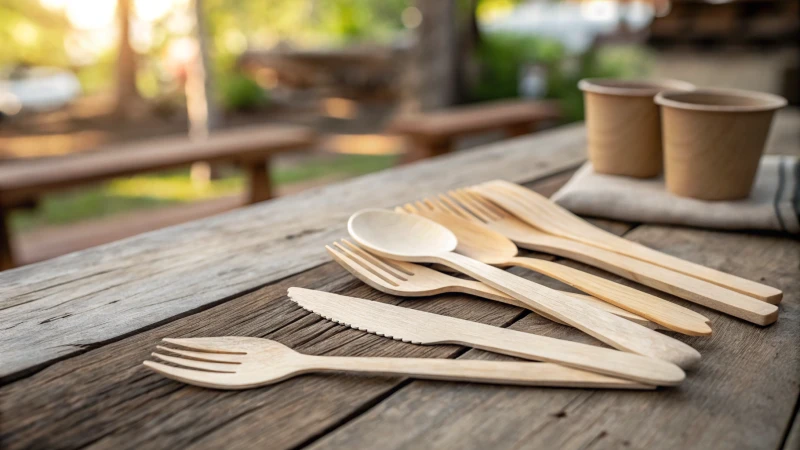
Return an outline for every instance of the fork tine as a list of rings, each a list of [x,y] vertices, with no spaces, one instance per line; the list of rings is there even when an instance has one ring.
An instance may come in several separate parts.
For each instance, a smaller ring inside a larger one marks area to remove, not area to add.
[[[360,259],[365,260],[370,264],[379,268],[387,274],[395,278],[403,281],[407,281],[406,275],[411,275],[411,274],[379,259],[367,251],[345,239],[340,239],[350,250],[344,249],[350,253],[355,253]]]
[[[186,367],[222,373],[235,373],[235,369],[237,365],[225,363],[214,363],[165,355],[153,352],[150,356],[175,364]]]
[[[451,213],[448,208],[441,203],[438,199],[434,198],[427,198],[424,200],[433,211],[450,214]]]
[[[466,189],[461,189],[460,191],[464,200],[464,201],[468,202],[475,208],[480,210],[490,218],[490,220],[499,220],[502,216],[498,215],[492,210],[485,207],[482,203],[477,201],[474,196],[470,195],[470,191]]]
[[[399,284],[386,276],[382,275],[371,267],[363,265],[348,254],[344,253],[329,246],[324,246],[330,255],[343,267],[354,276],[366,283],[378,288],[374,285],[381,286],[387,286],[398,287]]]
[[[237,364],[241,362],[241,355],[219,353],[197,352],[178,349],[157,345],[156,348],[160,350],[208,362],[232,363]]]
[[[414,214],[418,212],[416,207],[411,203],[406,203],[400,207],[403,211],[409,213]]]
[[[456,202],[460,204],[464,209],[468,210],[471,215],[475,217],[479,220],[485,223],[492,221],[492,217],[488,215],[481,209],[477,207],[472,203],[470,199],[465,196],[461,190],[455,191],[450,191],[450,195],[454,198]]]
[[[371,253],[357,244],[345,238],[340,240],[345,243],[354,250],[372,259],[377,263],[382,264],[409,276],[413,276],[415,273],[400,266],[401,263]]]
[[[465,190],[465,194],[479,204],[485,209],[490,211],[498,217],[498,218],[502,218],[508,215],[508,213],[500,207],[489,200],[485,198],[476,192],[469,190]]]
[[[405,281],[405,279],[396,276],[392,272],[388,272],[382,267],[376,265],[345,247],[338,242],[333,243],[333,245],[342,254],[343,258],[351,262],[351,267],[355,270],[363,269],[378,277],[382,280],[395,286],[399,285],[399,281]]]
[[[404,276],[395,272],[389,267],[385,265],[360,248],[357,247],[345,239],[332,243],[341,252],[343,252],[345,257],[350,259],[357,265],[385,279],[390,282],[395,283],[399,280],[404,281],[406,280]]]
[[[232,385],[231,374],[215,372],[205,372],[196,370],[173,367],[162,363],[151,361],[144,361],[143,365],[168,378],[185,383],[205,387],[216,387]]]
[[[225,337],[217,337],[205,338],[201,337],[199,338],[163,338],[163,341],[175,345],[192,349],[215,353],[223,353],[244,355],[246,352],[241,350],[239,342],[233,344],[233,347],[227,343]]]
[[[471,214],[465,209],[454,199],[450,198],[447,194],[439,194],[438,196],[441,203],[445,205],[451,213],[460,217],[471,221],[475,221],[476,217]]]
[[[420,201],[417,201],[414,203],[417,208],[422,211],[428,210],[432,209],[429,206],[424,203]]]

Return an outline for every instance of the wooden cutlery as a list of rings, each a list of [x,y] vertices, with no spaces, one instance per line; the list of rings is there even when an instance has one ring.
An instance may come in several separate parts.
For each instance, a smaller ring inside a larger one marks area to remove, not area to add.
[[[620,237],[596,227],[542,196],[517,184],[500,180],[496,180],[471,187],[470,189],[489,199],[529,224],[547,233],[625,255],[721,286],[728,289],[777,305],[782,298],[782,291],[775,288],[674,257]]]
[[[408,297],[429,296],[445,293],[464,293],[525,308],[526,306],[515,299],[479,281],[455,277],[417,264],[399,261],[393,261],[370,253],[345,238],[326,247],[331,257],[358,279],[378,290],[394,295]],[[582,301],[592,304],[613,314],[652,329],[658,329],[658,325],[642,317],[590,296],[576,293],[564,292],[565,294]],[[548,317],[548,319],[567,325],[555,318]]]
[[[288,296],[300,306],[325,318],[356,329],[407,342],[424,345],[439,344],[457,344],[528,359],[558,363],[580,369],[657,385],[674,385],[680,383],[685,375],[679,367],[666,361],[614,350],[536,335],[396,306],[318,291],[292,287]]]
[[[433,198],[402,206],[403,211],[428,218],[444,226],[456,235],[458,242],[457,252],[479,261],[500,266],[518,266],[527,268],[554,278],[621,308],[642,316],[664,327],[684,334],[701,336],[710,335],[712,331],[707,318],[691,310],[637,290],[585,272],[552,262],[531,258],[517,257],[517,248],[512,241],[501,234],[488,229],[457,202],[442,196],[440,199]]]
[[[554,254],[576,260],[608,271],[623,277],[759,325],[767,325],[776,321],[778,316],[778,307],[774,305],[686,274],[618,253],[571,239],[557,236],[536,228],[530,221],[524,222],[510,214],[527,214],[527,218],[534,215],[525,212],[517,201],[506,196],[486,189],[471,188],[478,195],[462,190],[449,193],[464,204],[480,205],[481,210],[485,212],[486,226],[506,236],[524,248]],[[491,203],[495,203],[510,212],[503,211]],[[585,222],[587,226],[606,233]],[[625,239],[614,237],[623,241],[630,242]],[[490,202],[480,197],[486,197]]]
[[[679,341],[618,317],[594,306],[584,303],[562,293],[475,260],[455,252],[458,242],[456,236],[446,228],[430,220],[416,215],[402,214],[384,210],[363,210],[351,216],[348,222],[348,232],[359,244],[384,257],[405,261],[443,264],[481,281],[513,297],[535,311],[544,313],[583,331],[615,348],[672,362],[683,368],[691,367],[699,361],[700,355],[696,350]]]
[[[240,390],[272,384],[298,375],[316,372],[346,372],[394,376],[399,375],[425,379],[536,386],[583,388],[636,389],[653,389],[654,386],[548,363],[400,358],[335,357],[304,355],[272,340],[249,337],[208,337],[183,339],[163,339],[167,343],[185,348],[156,347],[163,353],[152,353],[153,357],[174,365],[151,361],[142,363],[147,367],[169,378],[192,385],[217,389]]]

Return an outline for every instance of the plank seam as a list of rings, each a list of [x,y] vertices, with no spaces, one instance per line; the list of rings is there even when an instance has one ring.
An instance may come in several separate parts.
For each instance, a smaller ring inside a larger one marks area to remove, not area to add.
[[[793,450],[786,447],[790,443],[789,439],[793,431],[800,431],[800,425],[795,430],[795,423],[800,421],[800,395],[799,395],[795,402],[793,413],[790,418],[781,439],[778,449],[787,450]],[[798,436],[793,439],[798,440]]]

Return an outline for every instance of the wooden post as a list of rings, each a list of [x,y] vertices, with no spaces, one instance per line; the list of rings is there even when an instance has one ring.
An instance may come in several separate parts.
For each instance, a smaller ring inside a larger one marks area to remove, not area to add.
[[[409,139],[411,143],[410,147],[404,157],[401,163],[406,164],[427,158],[437,156],[448,153],[453,150],[452,140],[447,138],[432,138],[420,136],[410,136]]]
[[[524,135],[532,133],[535,129],[535,125],[532,123],[522,123],[505,127],[505,131],[508,137],[515,137]]]
[[[120,118],[127,118],[139,100],[139,96],[136,86],[137,58],[130,41],[130,32],[131,0],[119,0],[116,11],[119,31],[118,53],[116,67],[116,78],[115,107],[114,114]]]
[[[267,158],[259,161],[249,162],[245,167],[250,179],[249,204],[257,203],[272,198],[272,192],[270,168],[270,162]]]
[[[0,271],[12,268],[14,267],[14,259],[9,227],[9,210],[1,205],[0,207]]]

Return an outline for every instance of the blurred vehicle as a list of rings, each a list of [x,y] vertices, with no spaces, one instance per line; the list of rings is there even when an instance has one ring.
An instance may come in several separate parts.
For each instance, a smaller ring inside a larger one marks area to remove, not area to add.
[[[76,75],[67,70],[51,67],[34,67],[18,66],[13,68],[0,72],[0,119],[26,112],[48,111],[60,108],[66,105],[82,93],[80,83]]]

